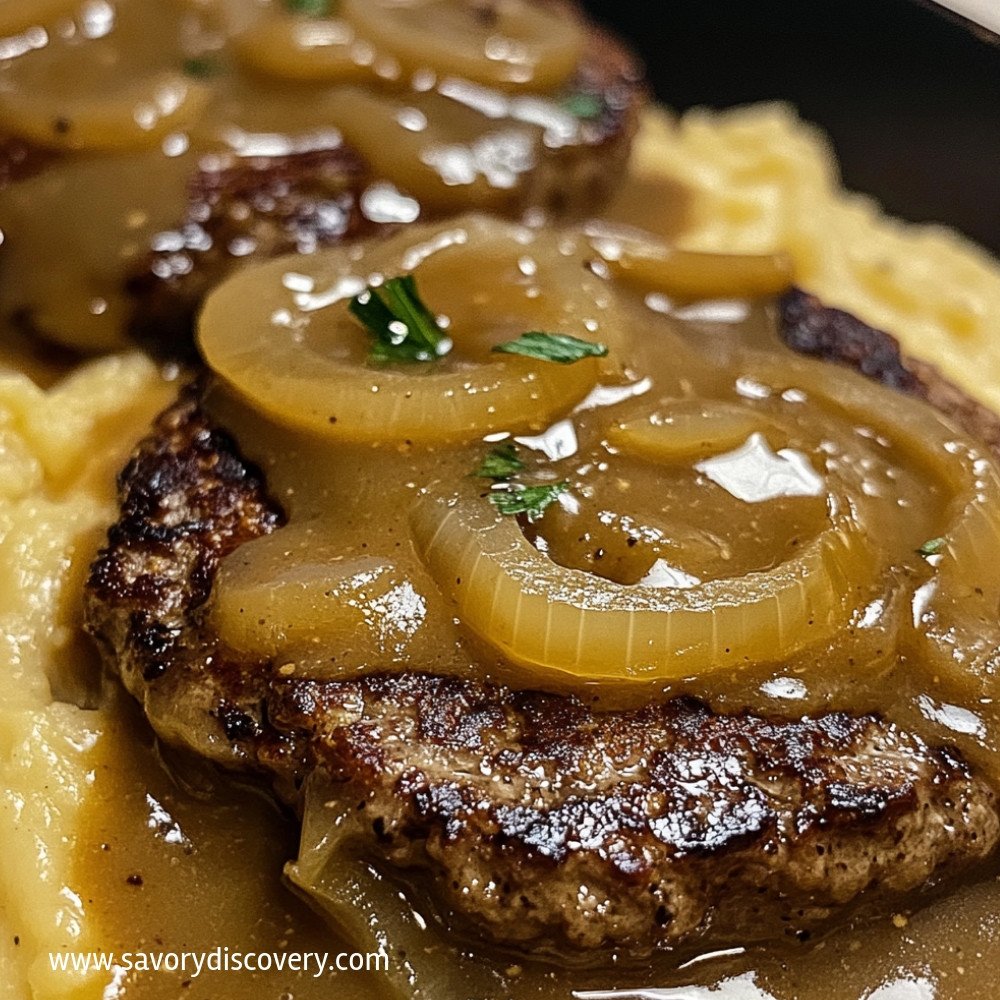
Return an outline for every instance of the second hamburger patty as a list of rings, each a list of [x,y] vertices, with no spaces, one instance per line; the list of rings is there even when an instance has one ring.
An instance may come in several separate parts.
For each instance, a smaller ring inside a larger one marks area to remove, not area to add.
[[[275,155],[205,156],[187,181],[187,209],[168,232],[158,234],[150,250],[122,270],[121,287],[128,303],[128,334],[154,353],[168,357],[191,357],[193,320],[205,294],[238,267],[287,253],[310,254],[321,248],[369,235],[386,224],[377,213],[365,216],[366,197],[385,183],[356,152],[338,140],[332,145]],[[513,217],[535,208],[551,216],[583,218],[606,202],[624,173],[647,93],[642,64],[628,47],[611,34],[588,21],[574,3],[558,3],[563,16],[582,21],[588,41],[573,78],[567,83],[566,104],[584,107],[579,141],[551,148],[543,144],[525,180],[499,209]],[[60,156],[0,133],[0,189],[48,169],[60,170]],[[19,290],[13,287],[3,294],[15,304],[11,319],[17,327],[42,340],[61,340],[36,314],[37,303],[17,302]]]
[[[772,913],[798,927],[874,888],[902,892],[991,852],[1000,837],[995,791],[953,751],[932,746],[873,715],[826,714],[797,720],[717,713],[690,699],[628,711],[596,711],[571,697],[524,692],[413,672],[328,682],[288,679],[272,663],[238,661],[227,655],[206,622],[205,608],[220,559],[243,543],[276,530],[283,518],[258,472],[240,456],[231,438],[204,416],[197,386],[165,413],[120,477],[122,513],[94,567],[88,588],[87,621],[110,667],[120,674],[161,735],[229,766],[247,765],[270,772],[288,799],[308,771],[322,768],[367,814],[371,852],[395,864],[429,866],[446,901],[502,941],[591,947],[604,943],[639,948],[676,943],[739,915],[742,924]],[[902,359],[895,340],[797,291],[783,302],[783,335],[790,346],[852,365],[882,383],[934,400],[960,423],[995,446],[1000,422],[926,367]]]

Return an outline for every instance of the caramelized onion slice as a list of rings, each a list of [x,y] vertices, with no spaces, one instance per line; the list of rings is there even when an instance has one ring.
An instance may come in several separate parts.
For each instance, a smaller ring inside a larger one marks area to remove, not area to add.
[[[784,253],[754,254],[732,254],[689,251],[652,242],[647,243],[634,240],[620,241],[612,240],[596,240],[595,246],[615,278],[641,291],[662,293],[683,300],[697,300],[719,298],[750,298],[777,295],[789,288],[793,280],[792,259]]]
[[[580,61],[585,38],[581,24],[566,10],[524,0],[494,0],[480,5],[466,0],[343,0],[343,16],[354,25],[360,35],[396,59],[406,74],[429,68],[440,77],[455,76],[486,85],[507,88],[529,88],[537,93],[556,89],[570,78]]]
[[[456,442],[475,439],[491,432],[543,429],[581,400],[598,380],[599,361],[590,357],[570,365],[490,352],[492,346],[529,330],[551,330],[600,341],[603,325],[618,322],[603,283],[584,275],[579,259],[562,256],[556,236],[538,234],[519,226],[474,216],[440,227],[411,227],[390,239],[310,256],[287,258],[241,271],[210,295],[199,321],[199,344],[209,365],[261,410],[287,425],[312,430],[331,438],[376,444]],[[371,341],[348,311],[349,299],[373,280],[414,272],[423,300],[438,313],[447,313],[455,348],[446,358],[422,364],[382,365],[367,360]]]
[[[123,87],[119,92],[102,96],[67,96],[41,93],[0,92],[0,116],[6,128],[25,139],[46,147],[63,150],[125,151],[152,148],[171,132],[188,127],[197,120],[208,100],[209,88],[179,72],[167,71],[150,76]]]
[[[824,409],[844,414],[866,436],[876,435],[905,454],[924,471],[929,484],[935,481],[945,499],[944,515],[933,531],[945,542],[932,564],[943,588],[954,587],[967,596],[982,597],[994,612],[1000,599],[1000,577],[995,570],[1000,563],[1000,465],[996,457],[974,442],[945,415],[922,400],[897,394],[890,409],[885,404],[885,389],[850,371],[802,358],[786,358],[778,368],[771,360],[749,364],[749,373],[778,392],[790,388],[804,390],[810,398],[821,399]]]
[[[951,442],[955,491],[940,528],[941,552],[926,558],[932,573],[916,591],[913,606],[913,641],[918,659],[934,682],[932,688],[942,700],[963,704],[994,705],[1000,698],[1000,651],[993,640],[1000,611],[1000,478],[996,463],[971,446]]]
[[[300,551],[291,552],[291,558],[283,559],[284,532],[245,545],[221,565],[212,605],[213,623],[222,641],[236,652],[273,657],[308,649],[318,634],[336,636],[337,662],[389,664],[397,659],[426,616],[426,604],[389,560],[366,557],[345,559],[323,552],[300,537]]]
[[[332,923],[340,939],[359,952],[386,954],[386,965],[368,974],[378,985],[377,995],[384,1000],[438,1000],[445,997],[497,997],[497,973],[491,964],[462,948],[430,911],[421,912],[426,895],[415,885],[406,890],[386,872],[375,867],[364,854],[371,837],[371,817],[367,811],[359,811],[356,796],[345,794],[345,785],[332,782],[317,768],[305,784],[302,829],[297,859],[286,866],[285,875],[289,882]]]
[[[375,55],[370,44],[358,39],[354,28],[345,20],[338,18],[294,17],[280,13],[268,13],[233,37],[231,45],[243,64],[258,72],[291,80],[313,82],[362,82],[372,78]]]
[[[475,110],[453,105],[440,95],[425,95],[417,108],[412,101],[362,88],[344,86],[324,98],[323,109],[337,125],[347,141],[371,167],[375,175],[388,177],[427,211],[449,215],[473,206],[500,214],[510,214],[519,199],[523,198],[523,185],[536,164],[538,138],[535,127],[514,121],[488,122]]]
[[[608,432],[608,442],[615,447],[654,462],[670,462],[717,454],[743,444],[754,434],[768,429],[772,424],[752,410],[720,401],[680,400],[666,405],[648,415],[613,425]]]
[[[928,486],[935,485],[943,496],[942,515],[929,534],[942,539],[941,550],[923,559],[915,550],[911,558],[918,568],[909,635],[905,642],[913,669],[924,677],[920,687],[960,703],[1000,697],[1000,653],[990,641],[1000,610],[1000,471],[997,459],[969,439],[951,420],[923,401],[898,394],[891,409],[886,408],[884,390],[852,372],[803,359],[788,358],[778,367],[763,361],[752,367],[754,376],[776,389],[797,388],[822,401],[824,408],[847,415],[866,436],[877,436],[908,455],[925,473]]]
[[[875,559],[850,508],[831,509],[828,527],[801,549],[796,557],[769,570],[709,581],[685,590],[618,584],[581,571],[562,568],[532,546],[513,519],[500,517],[481,497],[467,495],[427,495],[414,508],[410,522],[417,551],[443,590],[455,600],[462,621],[518,665],[590,681],[638,682],[675,680],[751,664],[789,660],[797,653],[847,627],[862,589],[867,589],[876,572]]]

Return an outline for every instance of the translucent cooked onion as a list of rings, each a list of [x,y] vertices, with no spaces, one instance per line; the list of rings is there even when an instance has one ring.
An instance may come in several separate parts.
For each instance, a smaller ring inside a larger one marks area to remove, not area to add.
[[[375,867],[365,855],[370,852],[371,820],[367,812],[358,810],[356,796],[345,794],[345,786],[329,781],[319,768],[311,774],[305,786],[301,839],[297,859],[286,866],[285,874],[290,883],[331,922],[341,940],[359,952],[385,952],[388,967],[367,975],[378,976],[378,996],[384,1000],[439,1000],[446,997],[496,997],[497,975],[493,966],[461,948],[431,912],[418,912],[427,892],[403,892],[399,883]]]
[[[235,53],[244,65],[258,72],[291,80],[314,82],[360,82],[372,79],[374,54],[369,44],[358,39],[352,26],[341,18],[292,17],[282,13],[268,13],[232,38]]]
[[[222,641],[236,652],[267,656],[288,655],[307,648],[320,635],[335,635],[338,660],[387,664],[395,660],[411,635],[423,624],[427,607],[390,560],[371,557],[344,559],[321,551],[297,552],[288,560],[261,558],[260,545],[273,553],[285,544],[283,535],[269,537],[258,544],[251,542],[222,564],[212,606],[213,623]]]
[[[425,211],[452,214],[472,206],[485,211],[508,213],[523,195],[521,185],[526,175],[536,166],[536,127],[516,122],[503,122],[492,128],[478,111],[451,102],[439,95],[423,95],[418,109],[413,101],[347,85],[330,93],[324,100],[324,108],[352,148],[357,150],[377,175],[391,177],[396,185],[420,203]]]
[[[892,408],[886,408],[883,388],[852,372],[802,359],[783,359],[780,368],[769,361],[749,365],[756,379],[779,391],[789,388],[804,389],[809,397],[822,403],[824,409],[847,416],[858,428],[877,435],[908,456],[924,471],[928,483],[935,482],[947,498],[945,513],[934,533],[945,542],[934,563],[939,582],[975,593],[978,588],[995,612],[1000,598],[1000,578],[995,571],[1000,562],[1000,469],[995,458],[976,444],[946,416],[923,401],[897,394]],[[974,587],[961,581],[978,580]]]
[[[602,283],[583,274],[579,259],[559,254],[557,238],[498,221],[470,216],[443,227],[411,227],[389,240],[325,252],[309,258],[288,258],[240,272],[209,296],[199,323],[199,344],[209,365],[257,407],[287,425],[308,429],[334,439],[383,444],[469,441],[498,430],[516,432],[544,428],[583,399],[598,380],[598,360],[590,357],[569,365],[491,352],[491,347],[531,329],[556,331],[599,341],[603,327],[617,321]],[[371,340],[348,311],[349,300],[372,280],[413,272],[423,299],[434,310],[448,313],[454,349],[446,358],[425,364],[381,365],[368,361]]]
[[[655,462],[668,462],[717,454],[743,444],[754,434],[774,426],[754,411],[719,401],[702,401],[680,400],[645,416],[613,425],[608,432],[608,440],[615,447]]]
[[[734,254],[699,252],[669,247],[651,241],[603,239],[595,243],[612,275],[619,280],[643,291],[657,292],[683,300],[697,300],[719,298],[752,298],[778,294],[788,289],[793,281],[791,257],[782,253],[758,254]]]
[[[343,15],[357,30],[359,34],[396,59],[406,74],[429,68],[440,77],[455,76],[486,85],[507,88],[528,88],[537,92],[557,89],[574,74],[584,47],[584,33],[579,23],[564,10],[524,0],[497,0],[480,8],[466,0],[343,0]]]
[[[995,462],[973,446],[950,442],[953,494],[940,528],[941,549],[926,559],[933,573],[917,590],[914,598],[912,643],[922,664],[934,681],[938,697],[963,704],[986,700],[983,704],[993,704],[998,696],[997,679],[1000,675],[1000,652],[994,638],[1000,610],[1000,475]]]
[[[200,115],[209,97],[209,88],[177,72],[167,71],[138,80],[104,96],[71,96],[28,92],[0,92],[0,116],[6,129],[30,141],[46,147],[62,150],[120,151],[146,149],[156,146],[167,134],[191,126]]]
[[[712,580],[687,589],[667,589],[644,585],[624,585],[556,565],[530,543],[514,519],[501,517],[482,498],[468,494],[425,496],[412,511],[411,526],[417,551],[443,590],[453,598],[462,621],[518,665],[591,681],[641,682],[678,680],[750,664],[783,661],[848,627],[861,590],[868,587],[876,573],[875,558],[851,509],[831,504],[828,527],[800,549],[797,556],[766,571],[751,572],[735,578]]]
[[[812,363],[802,359],[787,359],[780,368],[766,362],[752,367],[756,377],[775,388],[793,387],[803,389],[833,413],[848,415],[867,435],[876,435],[907,455],[924,471],[928,488],[934,483],[944,496],[943,514],[924,541],[941,540],[923,555],[914,550],[912,560],[923,572],[923,580],[918,575],[911,616],[911,628],[905,643],[916,669],[925,671],[929,689],[959,702],[996,697],[996,677],[1000,675],[1000,652],[991,640],[1000,610],[1000,475],[996,459],[975,444],[944,415],[922,401],[898,395],[891,410],[885,407],[884,390],[852,372]]]

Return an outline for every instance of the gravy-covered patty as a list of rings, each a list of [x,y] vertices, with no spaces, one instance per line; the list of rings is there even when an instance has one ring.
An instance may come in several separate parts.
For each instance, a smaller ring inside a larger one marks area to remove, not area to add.
[[[88,626],[161,735],[220,762],[267,771],[291,800],[308,774],[321,771],[365,817],[366,852],[394,866],[430,868],[441,899],[503,942],[580,949],[607,943],[644,950],[755,921],[801,928],[859,896],[913,889],[991,852],[1000,834],[990,766],[991,720],[954,732],[939,705],[977,713],[990,650],[968,642],[966,667],[946,677],[936,656],[942,633],[967,635],[987,587],[974,562],[949,563],[966,533],[982,542],[994,529],[977,504],[991,492],[997,421],[926,367],[902,358],[893,339],[796,291],[783,299],[777,325],[766,307],[725,323],[665,303],[643,287],[654,273],[677,286],[687,265],[569,234],[551,237],[470,220],[369,246],[364,265],[388,278],[399,252],[457,346],[415,347],[419,359],[365,359],[365,323],[381,285],[350,284],[337,267],[287,279],[301,315],[273,318],[260,348],[252,319],[232,338],[212,325],[237,321],[225,287],[203,317],[202,348],[220,376],[190,389],[161,418],[120,478],[122,513],[89,581]],[[568,332],[505,368],[512,330],[527,327],[540,284],[545,322]],[[554,381],[535,398],[540,427],[506,398],[546,378]],[[473,316],[503,342],[483,354]],[[513,579],[520,590],[510,620],[502,609]],[[760,281],[751,266],[738,275],[744,289]],[[353,379],[376,398],[355,404]],[[317,365],[329,393],[308,382]],[[258,273],[258,288],[288,268]]]
[[[170,356],[190,355],[193,316],[207,289],[240,266],[281,253],[307,253],[387,226],[440,218],[476,207],[516,218],[531,209],[554,218],[582,217],[604,204],[623,175],[646,92],[641,64],[617,39],[586,20],[576,5],[565,0],[512,0],[482,4],[459,0],[416,0],[404,5],[378,0],[308,6],[240,0],[195,5],[182,0],[125,0],[90,19],[65,4],[72,32],[57,32],[37,51],[29,48],[0,72],[0,211],[4,226],[0,314],[34,335],[86,352],[122,346],[124,332]],[[63,259],[57,278],[37,260]]]

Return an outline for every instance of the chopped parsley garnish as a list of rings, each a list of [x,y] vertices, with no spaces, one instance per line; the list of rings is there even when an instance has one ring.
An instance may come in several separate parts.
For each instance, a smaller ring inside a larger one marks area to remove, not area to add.
[[[509,516],[524,514],[532,523],[540,518],[548,506],[555,501],[557,497],[568,490],[569,484],[565,481],[557,483],[497,490],[490,493],[489,499],[501,514]]]
[[[562,102],[563,108],[575,117],[585,120],[592,120],[601,116],[604,110],[604,103],[598,95],[589,93],[577,92],[567,95]]]
[[[375,339],[371,354],[372,359],[379,361],[422,362],[434,360],[451,351],[452,343],[440,326],[436,318],[420,298],[414,276],[411,274],[387,280],[382,286],[370,287],[351,300],[349,310]]]
[[[221,67],[218,61],[212,57],[202,56],[185,59],[183,63],[183,70],[189,76],[201,79],[207,79],[218,75],[221,71]]]
[[[474,475],[478,477],[497,480],[506,480],[525,468],[524,464],[518,456],[516,446],[512,441],[491,449]]]
[[[922,556],[927,557],[939,554],[943,551],[947,544],[947,539],[943,537],[938,537],[924,542],[916,551]]]
[[[521,355],[562,364],[570,364],[587,357],[605,357],[608,353],[608,349],[605,345],[587,341],[565,334],[532,331],[523,334],[515,340],[497,345],[492,350],[496,352]]]
[[[286,10],[292,13],[315,17],[327,17],[333,14],[336,4],[336,0],[283,0],[283,4]]]

